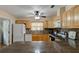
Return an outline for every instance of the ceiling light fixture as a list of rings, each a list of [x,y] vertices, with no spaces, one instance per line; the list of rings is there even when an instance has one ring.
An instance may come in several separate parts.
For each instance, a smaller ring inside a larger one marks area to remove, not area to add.
[[[40,17],[39,16],[35,16],[35,19],[40,19]]]

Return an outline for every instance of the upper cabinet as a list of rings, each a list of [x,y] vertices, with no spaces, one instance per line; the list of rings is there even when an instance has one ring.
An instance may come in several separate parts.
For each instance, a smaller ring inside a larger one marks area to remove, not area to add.
[[[52,17],[52,18],[47,20],[43,22],[44,26],[44,28],[60,28],[61,26],[61,20],[59,16],[56,16]]]
[[[77,7],[74,7],[74,24],[76,28],[79,28],[79,6],[75,6]]]
[[[54,26],[52,25],[54,25],[53,21],[54,23],[53,19],[49,19],[47,20],[46,20],[43,22],[44,28],[53,28]]]
[[[67,11],[64,12],[62,16],[62,28],[79,28],[79,6],[76,6],[72,8]]]
[[[31,22],[30,21],[22,20],[16,20],[15,23],[18,24],[24,24],[26,28],[31,28]]]
[[[52,20],[54,20],[53,25],[54,28],[61,28],[61,18],[58,16],[57,16]]]
[[[53,28],[54,27],[53,24],[54,24],[52,19],[48,21],[48,28]]]
[[[43,23],[43,28],[48,28],[48,21],[46,19]]]
[[[70,10],[66,12],[66,27],[68,28],[72,28],[72,23],[73,19],[71,19],[71,10]]]
[[[65,11],[64,14],[62,16],[62,27],[65,28],[67,27],[66,22],[67,24],[66,18],[67,20],[67,16]]]

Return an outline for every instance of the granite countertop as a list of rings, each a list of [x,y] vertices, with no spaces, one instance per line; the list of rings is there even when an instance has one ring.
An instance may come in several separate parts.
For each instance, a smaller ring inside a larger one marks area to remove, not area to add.
[[[27,29],[26,34],[49,34],[48,31],[34,31],[28,30]]]

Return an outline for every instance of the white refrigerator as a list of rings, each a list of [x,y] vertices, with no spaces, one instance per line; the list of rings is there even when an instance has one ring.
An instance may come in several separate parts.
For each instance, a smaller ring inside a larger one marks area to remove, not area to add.
[[[24,24],[14,24],[13,27],[13,42],[22,42],[26,39],[24,39],[25,33],[25,28]]]

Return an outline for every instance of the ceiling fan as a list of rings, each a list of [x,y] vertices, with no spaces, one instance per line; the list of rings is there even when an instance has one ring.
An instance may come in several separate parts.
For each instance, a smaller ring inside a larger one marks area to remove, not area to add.
[[[31,13],[29,13],[28,17],[34,17],[35,19],[46,18],[46,17],[43,12],[41,12],[37,10],[38,11],[35,11]]]
[[[32,12],[34,13],[29,13],[29,16],[33,17],[31,16],[35,17],[35,19],[45,18],[48,17],[44,15],[44,13],[37,10],[35,11]],[[56,5],[51,5],[50,8],[54,8],[55,6]]]
[[[51,5],[50,8],[54,8],[55,6],[56,5]]]
[[[45,18],[47,17],[41,14],[44,14],[39,12],[40,11],[36,11],[34,12],[35,16]]]

